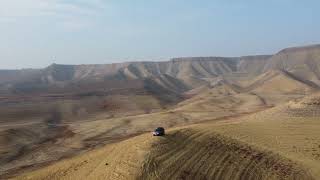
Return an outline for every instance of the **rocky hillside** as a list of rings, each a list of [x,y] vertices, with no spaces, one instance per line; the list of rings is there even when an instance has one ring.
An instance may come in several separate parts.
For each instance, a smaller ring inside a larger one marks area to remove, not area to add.
[[[286,76],[314,87],[320,86],[320,45],[313,46],[299,47],[285,49],[272,56],[267,55],[255,56],[233,57],[198,57],[174,58],[169,61],[155,62],[133,62],[97,65],[65,65],[53,64],[46,68],[37,70],[4,70],[0,71],[0,94],[51,93],[86,93],[94,91],[106,91],[118,89],[130,89],[139,82],[142,89],[155,90],[162,89],[161,92],[167,92],[181,94],[193,89],[210,85],[216,78],[229,77],[238,80],[240,76],[251,80],[260,75],[273,73],[271,71],[279,71]]]
[[[164,88],[174,90],[177,92],[182,92],[207,83],[207,79],[217,77],[222,75],[240,71],[241,72],[260,73],[266,63],[269,56],[248,56],[246,57],[233,58],[213,57],[176,58],[169,61],[159,62],[139,62],[123,63],[100,65],[63,65],[53,64],[44,69],[38,70],[28,70],[0,71],[1,76],[0,83],[0,89],[2,93],[9,92],[13,93],[20,92],[26,93],[30,90],[46,92],[49,88],[52,92],[54,88],[70,89],[70,86],[96,83],[100,84],[103,83],[110,88],[115,86],[116,82],[136,80],[150,80]]]
[[[300,78],[305,80],[309,80],[314,82],[320,85],[320,45],[313,45],[311,46],[288,48],[281,51],[272,57],[268,62],[264,68],[264,71],[268,71],[274,69],[279,69],[288,71]]]

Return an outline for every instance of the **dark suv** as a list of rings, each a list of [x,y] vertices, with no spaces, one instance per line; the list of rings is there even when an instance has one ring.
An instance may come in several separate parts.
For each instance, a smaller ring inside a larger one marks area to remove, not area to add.
[[[164,136],[165,134],[165,129],[163,127],[159,127],[157,128],[152,132],[153,136]]]

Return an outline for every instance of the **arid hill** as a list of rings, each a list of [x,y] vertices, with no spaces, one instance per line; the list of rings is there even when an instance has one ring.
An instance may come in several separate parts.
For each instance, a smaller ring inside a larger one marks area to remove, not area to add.
[[[112,178],[140,177],[147,179],[158,177],[167,178],[171,176],[178,178],[209,178],[216,177],[227,178],[233,175],[239,179],[302,178],[317,177],[317,168],[310,169],[313,163],[317,163],[316,158],[303,159],[285,153],[293,151],[290,146],[283,149],[273,140],[269,149],[263,140],[270,140],[268,134],[275,128],[283,144],[287,137],[299,151],[299,156],[304,153],[302,138],[315,138],[315,145],[319,139],[306,131],[314,132],[312,126],[317,127],[318,94],[310,95],[319,92],[320,45],[309,46],[285,49],[274,55],[234,57],[196,57],[174,58],[169,61],[155,62],[133,62],[98,65],[65,65],[53,64],[44,69],[0,70],[0,179],[12,177],[25,173],[29,178],[29,172],[65,158],[69,158],[106,145],[106,149],[94,151],[91,155],[95,164],[87,164],[92,168],[97,168],[97,172],[87,176],[98,179],[106,176]],[[81,169],[85,173],[89,171],[84,155],[74,160],[66,161],[66,165],[60,164],[30,175],[30,177],[61,179],[65,173],[67,178],[87,177],[75,170],[84,167],[88,169]],[[155,141],[147,135],[137,136],[153,130],[157,125],[170,129],[168,138],[160,139]],[[104,168],[106,163],[95,159],[109,153],[120,159],[107,158],[109,171],[103,172],[98,168]],[[289,137],[284,134],[289,132],[284,127],[301,126],[301,130],[294,131],[296,135]],[[136,147],[116,154],[112,149]],[[200,159],[198,164],[196,159],[186,160],[183,155],[189,156],[194,155]],[[173,148],[170,152],[158,151],[156,147]],[[199,170],[195,172],[183,165],[183,161]],[[306,153],[311,158],[314,147],[310,147]],[[243,166],[238,167],[234,164],[229,168],[228,164],[244,162]],[[189,146],[191,151],[183,150],[183,146]],[[264,163],[258,164],[257,158],[262,158]],[[209,171],[210,166],[221,167]],[[183,171],[173,172],[179,166]],[[123,161],[126,168],[118,167]],[[162,158],[173,156],[167,160],[162,162]],[[259,173],[253,175],[251,168]],[[292,116],[295,122],[287,118]],[[122,174],[128,170],[131,174]],[[216,164],[209,164],[216,159]],[[136,169],[143,164],[143,169]],[[199,146],[204,147],[196,152]],[[215,152],[222,155],[216,157]],[[278,165],[271,164],[265,162],[273,162]],[[160,166],[164,169],[154,169]],[[142,144],[136,144],[141,140]]]
[[[314,95],[304,99],[291,102],[266,110],[243,117],[234,117],[220,121],[212,121],[199,124],[173,128],[163,137],[156,138],[146,134],[131,138],[121,142],[109,145],[74,158],[62,161],[37,171],[25,174],[15,179],[118,179],[267,179],[288,179],[306,180],[319,179],[320,135],[318,130],[320,126],[319,117],[319,95]],[[309,106],[314,107],[318,108],[309,109]],[[299,111],[295,106],[299,105]]]
[[[264,71],[266,71],[274,69],[278,69],[287,71],[293,74],[297,77],[301,79],[311,81],[319,85],[320,75],[320,45],[311,45],[313,46],[297,47],[285,49],[281,51],[272,57],[265,66]]]
[[[260,73],[270,56],[248,56],[246,57],[232,58],[212,57],[178,58],[163,62],[142,62],[122,63],[102,65],[63,65],[53,64],[44,69],[36,70],[5,70],[0,71],[1,78],[0,85],[3,93],[31,93],[30,89],[40,92],[54,92],[54,90],[67,91],[72,87],[79,85],[85,90],[90,90],[90,86],[95,83],[107,83],[107,88],[117,88],[117,81],[121,82],[125,80],[134,80],[157,79],[164,82],[171,81],[179,82],[180,86],[174,87],[180,91],[184,91],[188,89],[193,88],[206,83],[206,78],[211,78],[238,71],[243,72]],[[160,83],[163,88],[171,89],[176,83],[169,85]]]

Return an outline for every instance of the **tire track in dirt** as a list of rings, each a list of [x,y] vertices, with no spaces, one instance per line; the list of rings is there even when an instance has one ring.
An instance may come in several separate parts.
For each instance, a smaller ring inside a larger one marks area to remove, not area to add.
[[[72,159],[63,161],[57,164],[34,173],[19,177],[17,179],[110,179],[197,179],[201,180],[210,179],[224,180],[225,179],[258,180],[271,179],[297,179],[301,180],[305,179],[312,180],[313,178],[302,166],[290,160],[268,151],[264,151],[238,141],[210,131],[208,125],[195,125],[168,131],[167,135],[163,137],[153,137],[148,134],[141,135],[106,147]]]
[[[140,175],[138,179],[223,179],[281,179],[313,179],[313,177],[298,164],[290,160],[275,154],[271,152],[267,152],[218,134],[204,132],[200,129],[196,128],[187,128],[178,130],[172,132],[165,137],[161,138],[153,144],[151,149],[145,161]]]

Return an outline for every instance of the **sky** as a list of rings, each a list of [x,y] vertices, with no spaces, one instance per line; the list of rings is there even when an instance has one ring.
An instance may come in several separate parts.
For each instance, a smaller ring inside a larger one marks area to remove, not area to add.
[[[100,64],[130,61],[154,61],[167,60],[173,57],[202,56],[235,56],[265,54],[272,54],[286,47],[299,46],[320,43],[320,0],[314,0],[213,0],[0,0],[0,69],[39,68],[45,67],[53,63],[64,64]]]

